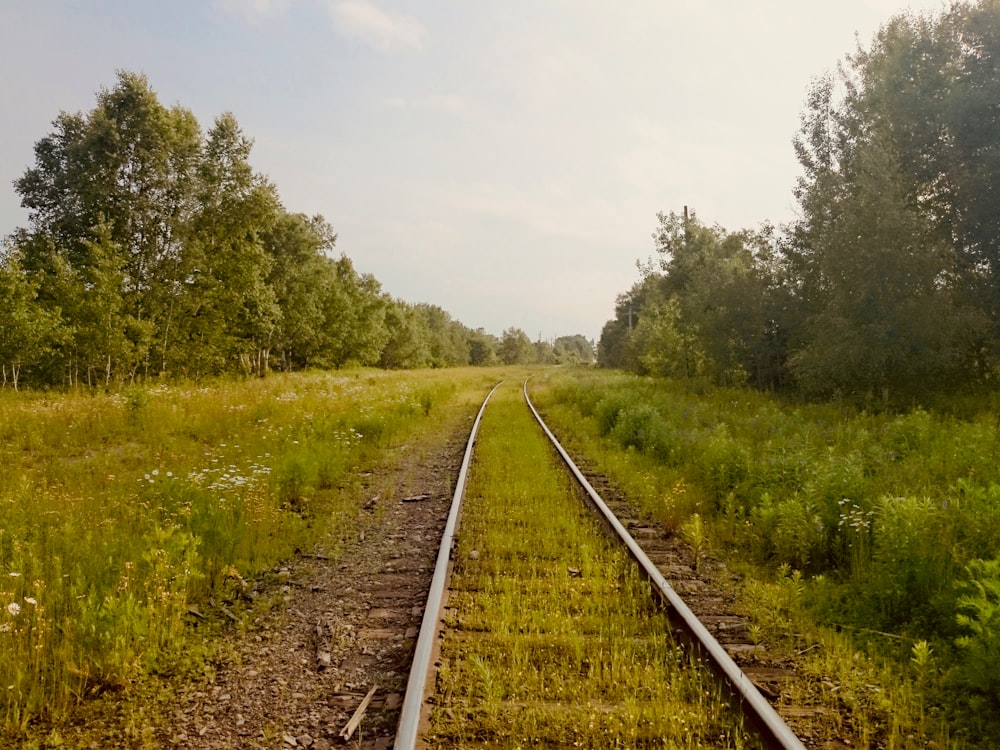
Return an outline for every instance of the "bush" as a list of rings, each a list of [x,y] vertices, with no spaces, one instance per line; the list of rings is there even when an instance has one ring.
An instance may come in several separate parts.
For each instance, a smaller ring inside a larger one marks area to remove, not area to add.
[[[967,579],[959,584],[957,624],[966,632],[955,641],[961,652],[958,678],[963,684],[988,697],[995,706],[1000,703],[1000,628],[1000,560],[972,560],[966,568]]]

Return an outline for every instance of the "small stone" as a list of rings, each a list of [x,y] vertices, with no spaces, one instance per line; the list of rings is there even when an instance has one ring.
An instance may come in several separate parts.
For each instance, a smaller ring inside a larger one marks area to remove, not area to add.
[[[312,747],[314,743],[313,739],[310,735],[306,734],[301,734],[297,739],[300,745],[307,748]]]
[[[298,743],[297,739],[293,736],[289,734],[285,733],[282,737],[285,744],[292,747],[297,747]]]
[[[469,559],[472,560],[478,560],[480,552],[476,549],[474,549],[469,552]]]

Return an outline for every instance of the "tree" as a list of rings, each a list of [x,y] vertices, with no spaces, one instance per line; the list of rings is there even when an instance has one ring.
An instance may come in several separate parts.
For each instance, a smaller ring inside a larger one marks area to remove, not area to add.
[[[125,281],[121,255],[111,238],[108,226],[102,222],[94,230],[92,239],[85,240],[88,260],[76,269],[68,269],[60,298],[63,302],[62,312],[67,323],[77,321],[75,336],[63,348],[85,369],[87,385],[92,385],[101,381],[108,387],[114,378],[133,380],[142,358],[141,354],[153,336],[149,322],[136,318],[121,295]]]
[[[449,367],[469,364],[470,357],[467,330],[462,324],[452,318],[450,314],[438,306],[421,303],[414,306],[415,312],[423,321],[429,353],[429,365],[433,367]]]
[[[664,286],[664,276],[652,269],[643,271],[643,278],[628,291],[618,296],[616,300],[615,317],[604,325],[598,344],[597,363],[602,367],[638,370],[640,366],[632,340],[632,334],[645,313],[667,296]]]
[[[18,235],[26,270],[51,276],[59,269],[83,276],[97,256],[91,243],[99,226],[103,251],[116,253],[116,258],[104,258],[106,271],[116,267],[121,286],[117,293],[136,326],[127,331],[131,361],[119,363],[123,371],[147,370],[155,342],[166,324],[171,290],[178,290],[182,253],[193,210],[193,188],[201,146],[198,124],[191,113],[178,107],[168,110],[160,104],[144,76],[120,71],[116,87],[99,92],[97,107],[87,115],[61,113],[54,123],[55,131],[35,144],[35,164],[14,185],[29,213],[29,228]],[[40,279],[39,298],[42,304],[58,308],[61,302],[53,296],[57,279]],[[75,319],[73,327],[85,328],[89,321]],[[72,380],[74,368],[66,362]]]
[[[680,303],[675,296],[651,304],[645,311],[633,333],[630,344],[638,364],[637,370],[641,373],[666,377],[689,378],[705,374],[707,359],[699,344],[698,335],[684,323]]]
[[[963,295],[991,319],[995,346],[1000,327],[1000,214],[996,209],[996,194],[1000,180],[1000,114],[996,106],[1000,92],[996,71],[1000,61],[1000,7],[994,2],[954,3],[946,13],[936,17],[898,15],[884,26],[870,47],[849,58],[849,71],[856,83],[844,108],[864,126],[877,121],[889,132],[900,166],[932,227],[956,251],[956,271]]]
[[[332,255],[338,235],[320,214],[309,218],[304,215],[281,212],[262,236],[262,243],[270,258],[270,270],[267,282],[273,291],[279,312],[272,340],[273,346],[278,354],[278,365],[284,370],[306,367],[318,361],[322,343],[322,333],[325,322],[324,293],[334,283],[335,271]]]
[[[582,335],[562,336],[555,339],[553,346],[557,363],[573,365],[578,364],[590,364],[594,362],[595,357],[593,344]]]
[[[24,270],[17,252],[13,250],[0,257],[0,367],[3,385],[7,385],[9,376],[13,389],[18,390],[22,370],[25,366],[30,367],[49,354],[60,342],[64,333],[61,328],[59,310],[47,309],[37,304],[37,285]]]
[[[395,301],[387,307],[385,322],[388,332],[388,338],[380,356],[380,367],[392,369],[410,369],[430,366],[432,357],[428,340],[430,335],[426,319],[421,316],[414,306],[401,301]]]
[[[270,352],[281,315],[273,287],[267,282],[274,260],[264,247],[264,238],[278,220],[280,205],[273,185],[254,172],[248,161],[252,145],[230,113],[220,117],[207,135],[203,155],[197,171],[197,209],[192,220],[192,229],[182,260],[186,290],[177,316],[171,303],[160,337],[163,369],[167,370],[171,341],[179,340],[176,357],[181,367],[196,375],[222,372],[236,362],[244,372],[262,375],[268,369]],[[179,332],[171,339],[171,323]]]
[[[511,326],[502,333],[498,354],[501,361],[508,365],[533,363],[535,356],[535,349],[526,333],[521,329]]]
[[[332,273],[325,277],[321,294],[324,320],[317,351],[312,363],[317,366],[338,368],[350,365],[374,365],[378,363],[382,351],[389,339],[389,330],[386,325],[386,316],[391,300],[382,293],[380,283],[370,274],[359,275],[348,258],[344,255],[331,263]]]
[[[496,337],[479,328],[468,332],[469,354],[469,364],[479,366],[490,366],[500,363],[497,351],[499,344]]]
[[[814,87],[796,146],[805,173],[796,192],[803,212],[789,248],[790,267],[797,273],[799,298],[804,299],[805,321],[789,364],[800,384],[813,393],[866,396],[911,392],[952,383],[973,374],[986,319],[969,304],[967,264],[942,218],[944,205],[951,204],[935,141],[941,139],[940,117],[933,112],[932,93],[940,84],[941,51],[929,36],[928,22],[899,17],[882,31],[872,52],[860,52],[849,60],[843,101],[834,101],[832,82],[827,78]],[[931,98],[913,97],[915,88]],[[989,269],[982,257],[975,265]]]
[[[642,290],[642,303],[629,348],[635,369],[677,376],[707,376],[724,385],[749,383],[762,387],[774,387],[780,380],[785,357],[782,347],[784,329],[789,323],[782,309],[787,301],[776,256],[776,244],[772,227],[765,225],[760,230],[729,233],[720,226],[708,227],[686,211],[683,215],[658,213],[659,225],[653,235],[658,259],[642,268],[648,280]]]

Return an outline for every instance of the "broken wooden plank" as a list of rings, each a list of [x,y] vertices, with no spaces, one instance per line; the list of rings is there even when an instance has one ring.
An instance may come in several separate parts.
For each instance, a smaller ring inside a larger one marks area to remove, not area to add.
[[[359,725],[374,695],[378,688],[378,685],[373,685],[342,731],[341,730],[340,735],[345,741],[349,740]]]

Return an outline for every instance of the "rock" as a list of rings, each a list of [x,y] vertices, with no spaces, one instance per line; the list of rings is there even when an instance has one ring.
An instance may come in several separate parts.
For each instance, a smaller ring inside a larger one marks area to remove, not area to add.
[[[298,747],[298,740],[293,736],[289,734],[285,733],[282,736],[284,744],[293,747]]]

